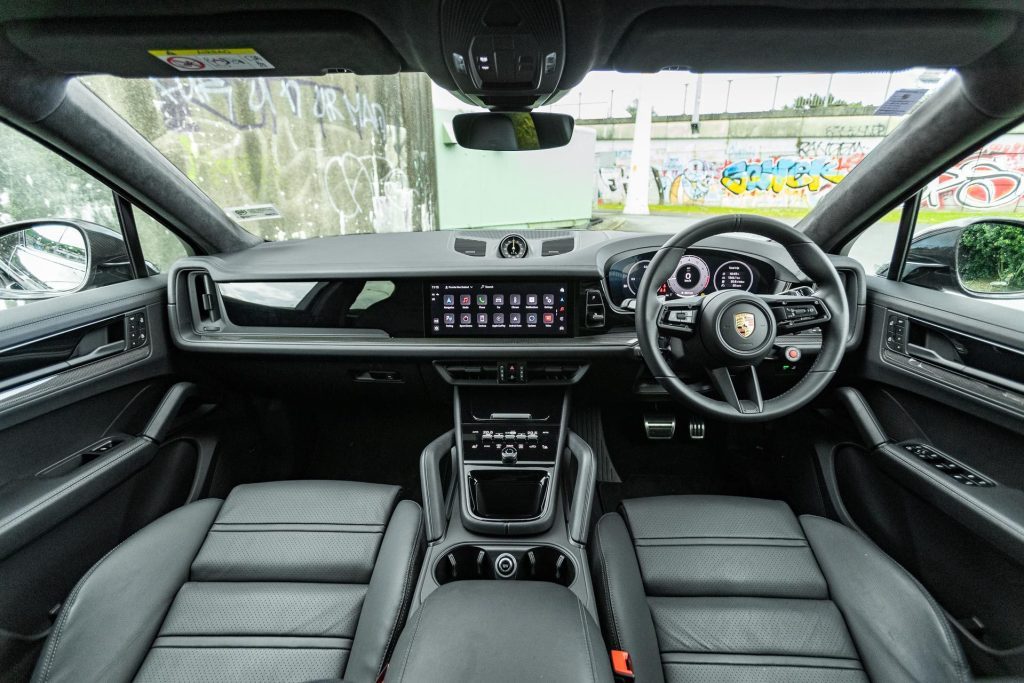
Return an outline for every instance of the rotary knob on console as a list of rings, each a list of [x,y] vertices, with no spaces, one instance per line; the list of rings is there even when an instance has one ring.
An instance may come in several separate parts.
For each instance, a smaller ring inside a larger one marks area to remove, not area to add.
[[[502,553],[495,561],[494,569],[496,574],[499,578],[506,579],[513,578],[517,571],[517,562],[514,556],[508,553]]]
[[[518,451],[516,447],[511,445],[506,445],[501,452],[501,464],[510,465],[516,464],[518,457]]]

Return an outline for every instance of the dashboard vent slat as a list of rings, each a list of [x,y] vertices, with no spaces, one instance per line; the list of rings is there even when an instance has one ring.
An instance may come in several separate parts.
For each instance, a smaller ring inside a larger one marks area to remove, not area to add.
[[[478,257],[482,257],[486,255],[487,241],[464,238],[456,238],[454,242],[454,250],[459,253],[470,256]]]
[[[564,238],[550,239],[542,242],[541,253],[542,257],[561,255],[573,251],[575,245],[575,241],[574,237],[568,237]]]

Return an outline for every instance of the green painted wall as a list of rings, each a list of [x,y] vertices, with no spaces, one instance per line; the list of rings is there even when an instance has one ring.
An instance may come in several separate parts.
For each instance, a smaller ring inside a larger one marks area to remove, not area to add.
[[[577,127],[571,143],[560,149],[522,152],[494,152],[464,149],[456,144],[451,128],[451,121],[456,112],[436,110],[434,114],[435,153],[437,168],[438,224],[441,229],[519,225],[534,227],[562,227],[587,223],[592,213],[595,134],[592,129]]]

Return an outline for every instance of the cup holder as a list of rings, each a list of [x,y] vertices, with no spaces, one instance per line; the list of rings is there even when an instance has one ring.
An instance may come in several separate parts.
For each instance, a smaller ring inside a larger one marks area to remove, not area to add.
[[[544,581],[569,586],[575,581],[576,569],[569,555],[552,546],[516,547],[483,547],[472,545],[459,545],[450,549],[435,563],[434,576],[439,585],[461,580],[484,580],[495,579]]]

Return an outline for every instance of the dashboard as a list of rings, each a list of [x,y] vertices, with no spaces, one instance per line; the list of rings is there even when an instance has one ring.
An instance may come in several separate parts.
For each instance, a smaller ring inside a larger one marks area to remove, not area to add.
[[[237,253],[185,257],[174,264],[168,276],[168,307],[173,341],[182,349],[199,352],[269,354],[329,354],[430,359],[505,358],[592,358],[614,356],[634,362],[637,358],[634,314],[630,306],[651,259],[669,235],[599,231],[530,230],[515,234],[519,247],[513,252],[503,248],[513,233],[498,229],[443,232],[373,234],[262,244]],[[723,289],[741,289],[762,295],[811,284],[782,246],[764,240],[725,235],[705,240],[686,251],[661,289],[666,298],[704,295]],[[831,256],[854,294],[864,283],[863,272],[854,260]]]
[[[659,287],[659,294],[669,299],[706,295],[718,290],[739,289],[759,294],[772,293],[776,277],[775,269],[764,260],[706,249],[692,249],[680,257],[673,274]],[[641,282],[656,251],[647,251],[616,260],[609,266],[606,276],[607,289],[612,304],[621,308],[638,294]]]

